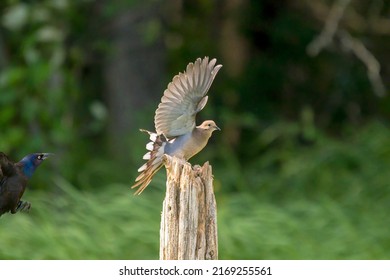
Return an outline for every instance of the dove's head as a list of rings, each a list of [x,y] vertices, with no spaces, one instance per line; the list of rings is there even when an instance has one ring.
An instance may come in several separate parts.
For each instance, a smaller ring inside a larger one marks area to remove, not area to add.
[[[213,131],[217,130],[221,130],[216,124],[214,121],[210,120],[206,120],[199,126],[197,128],[202,130],[210,135],[211,135]]]

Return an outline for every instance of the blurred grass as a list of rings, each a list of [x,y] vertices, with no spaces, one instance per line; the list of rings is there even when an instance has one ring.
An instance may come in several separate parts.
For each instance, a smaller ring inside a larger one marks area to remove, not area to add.
[[[380,210],[386,210],[387,206],[382,208],[373,206],[372,209],[364,209],[345,207],[337,202],[330,199],[324,199],[320,201],[308,201],[302,200],[290,201],[282,205],[273,205],[269,203],[256,204],[256,198],[248,195],[244,196],[240,195],[229,200],[229,206],[220,208],[219,219],[223,221],[219,225],[219,240],[221,257],[225,259],[355,259],[390,259],[390,248],[389,231],[386,225],[390,222],[388,211],[376,212]]]
[[[46,194],[42,192],[32,192],[28,194],[28,199],[32,202],[33,210],[28,214],[20,214],[13,216],[3,216],[0,221],[2,229],[0,236],[0,259],[125,259],[129,258],[134,259],[155,258],[158,254],[159,214],[158,206],[153,201],[153,196],[145,195],[142,199],[132,196],[126,185],[109,185],[107,191],[93,192],[84,192],[77,190],[62,179],[57,178],[56,183],[59,188],[59,193]]]
[[[316,144],[304,148],[296,144],[281,145],[279,149],[273,149],[241,170],[238,164],[233,172],[228,165],[223,173],[223,166],[214,166],[218,212],[219,249],[220,259],[390,259],[390,253],[390,187],[390,131],[380,123],[373,123],[362,130],[353,132],[342,141],[321,137]],[[158,259],[160,211],[164,194],[163,188],[158,186],[164,186],[164,176],[160,174],[147,191],[140,196],[133,196],[127,184],[109,184],[104,188],[80,190],[61,177],[54,177],[52,192],[35,191],[29,190],[25,195],[25,199],[33,203],[33,208],[30,214],[3,215],[0,220],[0,259]],[[230,184],[243,184],[238,191],[225,191],[226,178],[230,179]]]

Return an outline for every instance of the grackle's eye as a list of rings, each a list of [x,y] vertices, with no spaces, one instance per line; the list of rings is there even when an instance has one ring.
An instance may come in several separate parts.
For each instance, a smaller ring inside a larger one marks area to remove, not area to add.
[[[37,158],[38,160],[42,160],[43,159],[43,155],[38,155]]]

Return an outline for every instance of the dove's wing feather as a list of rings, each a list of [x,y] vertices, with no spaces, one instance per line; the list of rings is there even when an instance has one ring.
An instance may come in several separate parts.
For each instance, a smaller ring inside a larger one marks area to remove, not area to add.
[[[209,60],[207,56],[203,60],[199,58],[193,63],[188,64],[186,71],[175,76],[166,89],[159,105],[156,111],[155,118],[155,126],[157,134],[162,134],[169,138],[171,138],[183,135],[193,130],[195,126],[195,117],[198,112],[203,109],[207,102],[207,93],[215,77],[222,65],[216,65],[216,59]]]

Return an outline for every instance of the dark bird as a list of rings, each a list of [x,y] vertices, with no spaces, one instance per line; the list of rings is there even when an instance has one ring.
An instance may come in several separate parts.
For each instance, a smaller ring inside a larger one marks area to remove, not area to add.
[[[185,72],[175,76],[166,89],[156,111],[154,120],[156,133],[151,132],[144,130],[140,130],[148,133],[151,141],[145,146],[148,151],[142,158],[148,161],[137,170],[140,172],[135,184],[131,188],[139,187],[135,194],[140,194],[148,185],[151,181],[154,175],[163,165],[162,159],[165,154],[187,160],[202,150],[206,145],[213,132],[221,129],[211,120],[207,120],[197,127],[195,121],[197,113],[201,111],[206,105],[208,98],[207,93],[214,79],[222,65],[216,65],[216,59],[209,60],[206,56],[203,60],[199,58],[193,63],[188,64]]]
[[[31,203],[21,200],[27,185],[28,181],[32,176],[37,167],[47,158],[52,154],[48,153],[36,153],[27,155],[20,161],[14,164],[4,153],[0,152],[0,216],[8,212],[14,214],[19,211],[28,211],[31,207]]]

